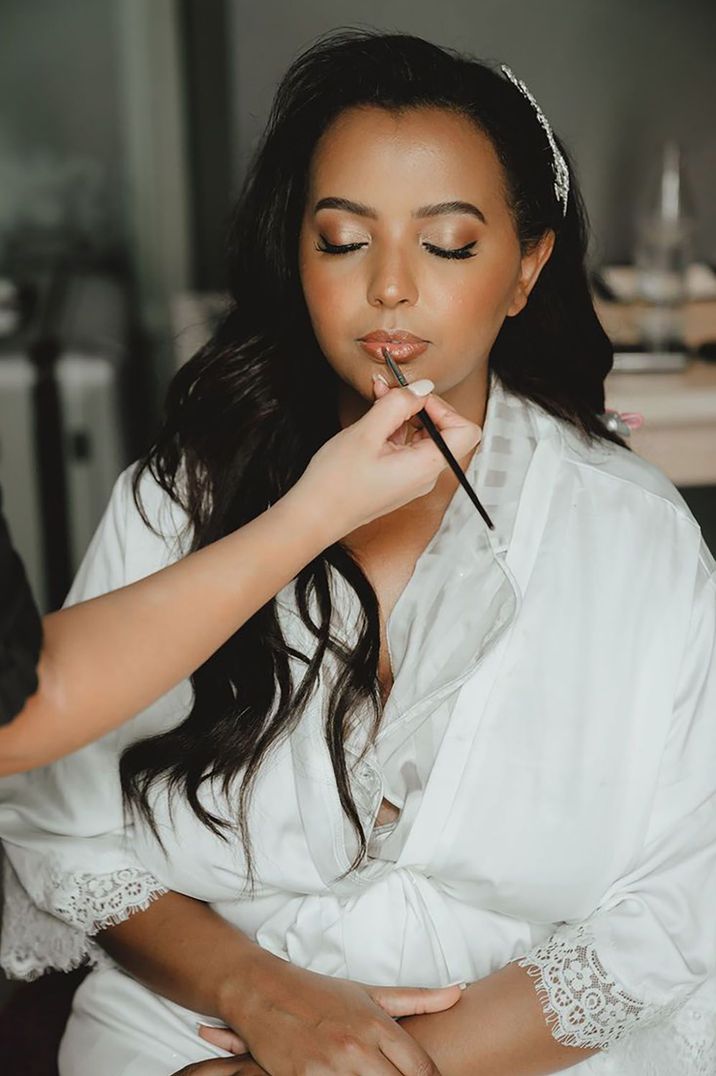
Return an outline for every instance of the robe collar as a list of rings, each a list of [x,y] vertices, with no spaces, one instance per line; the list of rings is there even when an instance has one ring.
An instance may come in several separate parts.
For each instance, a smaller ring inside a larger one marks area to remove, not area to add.
[[[412,575],[394,607],[386,627],[394,681],[382,715],[379,736],[403,735],[412,724],[423,720],[452,693],[461,688],[515,621],[546,519],[551,480],[532,473],[540,457],[555,470],[558,459],[559,429],[556,422],[535,406],[510,392],[492,375],[482,442],[465,472],[496,526],[491,532],[461,488],[456,489],[436,533],[418,559]],[[326,661],[317,688],[298,726],[290,735],[304,831],[319,873],[332,888],[349,866],[354,850],[350,846],[325,738],[330,689],[336,669]],[[365,710],[357,712],[345,743],[350,779],[359,812],[363,818],[373,812],[381,781],[376,781],[375,748],[369,738],[371,715]],[[339,573],[332,572],[331,583],[335,614],[334,631],[349,646],[361,613],[357,596]],[[291,583],[278,596],[278,611],[287,640],[310,655],[316,644],[298,617]],[[347,886],[357,883],[359,871],[344,880]],[[293,673],[300,678],[306,667],[298,664]]]

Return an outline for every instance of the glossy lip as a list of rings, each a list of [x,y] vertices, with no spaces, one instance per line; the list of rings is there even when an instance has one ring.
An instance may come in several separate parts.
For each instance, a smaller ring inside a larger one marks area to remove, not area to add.
[[[380,330],[369,333],[357,341],[363,349],[369,353],[376,360],[385,365],[385,361],[382,354],[382,349],[387,348],[394,359],[399,362],[404,362],[412,360],[425,351],[430,342],[404,330],[395,330],[391,331]]]

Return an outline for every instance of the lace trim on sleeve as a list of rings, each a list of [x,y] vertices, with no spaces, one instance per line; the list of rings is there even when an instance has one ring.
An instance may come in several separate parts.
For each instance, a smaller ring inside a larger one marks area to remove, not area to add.
[[[619,986],[602,965],[589,930],[583,925],[555,932],[547,941],[513,962],[526,969],[534,980],[547,1022],[554,1038],[566,1046],[603,1049],[620,1040],[637,1025],[641,1026],[660,1020],[672,1007],[647,1004],[635,998]]]
[[[0,950],[0,964],[10,978],[31,980],[52,969],[68,971],[83,964],[102,965],[113,963],[91,937],[106,927],[122,922],[135,912],[145,910],[154,899],[167,891],[151,874],[138,868],[126,868],[102,875],[91,875],[87,873],[51,874],[44,890],[44,909],[36,905],[28,895],[7,858],[4,864],[4,909]]]
[[[74,928],[82,931],[88,935],[94,935],[107,927],[124,921],[134,912],[145,910],[154,898],[168,891],[148,871],[134,867],[129,867],[100,875],[83,872],[52,874],[47,882],[47,909]]]

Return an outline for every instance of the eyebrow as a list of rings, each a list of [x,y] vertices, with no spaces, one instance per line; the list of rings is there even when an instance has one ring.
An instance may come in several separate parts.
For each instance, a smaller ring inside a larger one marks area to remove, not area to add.
[[[485,216],[477,206],[466,201],[455,200],[418,207],[411,215],[417,219],[422,219],[450,214],[467,214],[475,217],[484,223],[487,223]],[[379,213],[373,208],[345,198],[335,197],[325,197],[318,201],[314,209],[314,215],[323,209],[338,209],[355,215],[372,219],[377,219]]]

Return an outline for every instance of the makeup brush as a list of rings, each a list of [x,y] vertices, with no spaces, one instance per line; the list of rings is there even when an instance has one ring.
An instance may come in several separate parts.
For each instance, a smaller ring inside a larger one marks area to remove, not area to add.
[[[439,431],[425,409],[421,409],[416,416],[420,421],[445,458],[456,477],[485,522],[490,529],[494,529],[494,525],[468,481],[460,466],[447,445]],[[381,352],[394,377],[402,387],[407,387],[409,383],[387,349],[382,347]]]

